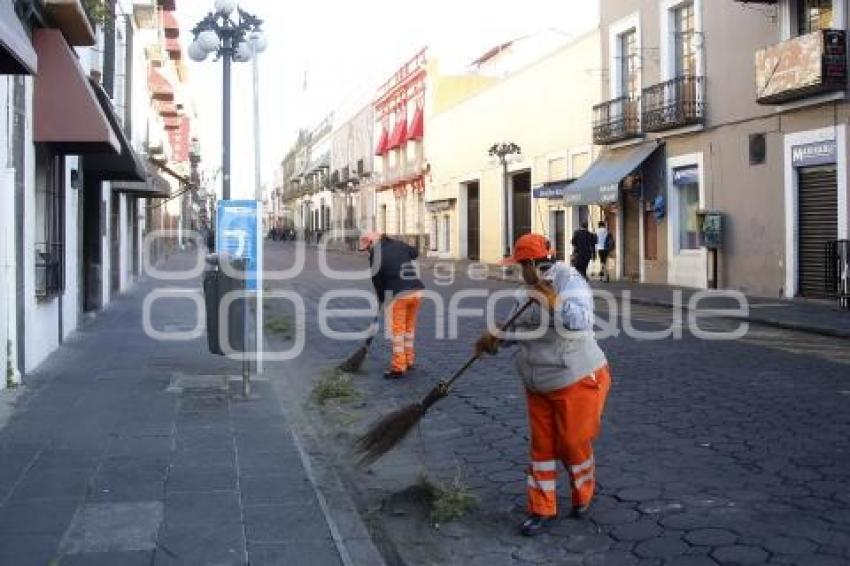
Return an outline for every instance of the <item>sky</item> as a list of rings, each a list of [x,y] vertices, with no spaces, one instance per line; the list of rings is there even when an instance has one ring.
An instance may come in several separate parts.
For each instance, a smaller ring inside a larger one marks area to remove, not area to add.
[[[577,37],[598,24],[598,4],[596,0],[525,0],[516,3],[503,0],[433,0],[419,3],[390,0],[242,0],[241,7],[263,19],[269,46],[259,58],[262,174],[267,183],[301,128],[311,128],[332,111],[344,114],[364,107],[373,97],[379,85],[421,48],[427,46],[439,53],[442,62],[470,62],[496,44],[546,29],[555,29]],[[196,63],[187,59],[190,75],[190,90],[198,117],[194,133],[201,142],[204,162],[201,167],[211,176],[220,166],[221,138],[221,62]],[[233,70],[232,198],[254,198],[254,159],[251,64],[236,63]],[[192,40],[190,29],[212,9],[213,0],[181,0],[177,3],[184,47]]]

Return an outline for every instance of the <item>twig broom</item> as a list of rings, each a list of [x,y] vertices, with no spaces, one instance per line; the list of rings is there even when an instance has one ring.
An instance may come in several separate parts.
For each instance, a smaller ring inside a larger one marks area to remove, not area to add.
[[[372,424],[369,428],[355,443],[355,451],[360,454],[360,464],[365,466],[373,463],[395,448],[410,432],[425,415],[434,404],[448,395],[457,380],[480,358],[480,354],[475,354],[450,377],[438,383],[421,401],[399,409],[383,417]],[[514,323],[535,301],[530,299],[499,328],[504,331]]]
[[[338,366],[339,370],[346,373],[355,373],[359,372],[364,362],[372,344],[376,336],[374,335],[368,337],[363,345],[348,358]],[[376,316],[373,324],[379,324],[380,316],[380,312]]]

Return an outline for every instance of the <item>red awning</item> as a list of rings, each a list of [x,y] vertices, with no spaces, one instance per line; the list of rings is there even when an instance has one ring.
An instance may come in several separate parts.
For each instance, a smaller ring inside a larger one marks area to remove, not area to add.
[[[180,43],[178,39],[166,39],[166,50],[172,60],[180,60],[182,53],[182,48]]]
[[[424,138],[424,112],[422,107],[417,108],[410,126],[407,137],[407,140],[420,140]]]
[[[156,102],[157,112],[163,117],[178,117],[179,113],[176,104],[172,102]]]
[[[121,145],[82,69],[76,56],[67,43],[61,31],[55,29],[41,28],[33,31],[33,43],[38,59],[38,73],[34,78],[33,142],[49,144],[61,153],[74,154],[109,153],[121,153]]]
[[[399,148],[407,141],[407,122],[405,118],[400,118],[395,127],[392,136],[390,137],[387,149],[392,150]]]
[[[388,150],[389,135],[387,128],[382,128],[381,136],[375,150],[375,155],[382,156],[386,154]]]
[[[180,34],[180,28],[173,11],[164,10],[162,13],[162,25],[165,37],[168,38],[178,38]]]
[[[189,161],[190,145],[190,121],[188,117],[179,118],[180,124],[178,129],[169,131],[169,136],[172,149],[172,160],[177,163],[184,163]]]
[[[168,80],[154,68],[149,68],[148,82],[151,93],[151,97],[155,100],[160,101],[167,101],[169,102],[174,100],[174,89]]]

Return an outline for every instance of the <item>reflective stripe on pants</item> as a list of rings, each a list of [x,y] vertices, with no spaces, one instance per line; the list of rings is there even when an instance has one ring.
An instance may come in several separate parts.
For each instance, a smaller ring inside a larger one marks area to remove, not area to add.
[[[395,372],[404,372],[415,363],[416,356],[415,351],[415,330],[419,309],[421,305],[421,293],[417,292],[399,297],[392,302],[389,311],[392,346],[392,353],[391,370]]]
[[[552,516],[557,514],[557,500],[555,480],[557,476],[556,461],[560,460],[567,469],[570,479],[572,505],[576,507],[590,504],[595,490],[595,463],[592,442],[599,434],[601,419],[611,382],[609,369],[607,365],[580,381],[564,389],[546,394],[527,392],[531,438],[531,462],[528,479],[528,512],[539,515]]]

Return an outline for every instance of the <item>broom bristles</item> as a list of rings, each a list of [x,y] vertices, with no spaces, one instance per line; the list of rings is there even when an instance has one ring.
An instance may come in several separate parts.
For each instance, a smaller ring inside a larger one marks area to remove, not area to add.
[[[359,371],[368,353],[368,348],[364,345],[353,354],[346,360],[337,367],[342,371],[348,373],[355,373]]]
[[[421,403],[416,403],[397,410],[385,416],[374,423],[368,429],[355,443],[355,450],[361,454],[360,465],[367,466],[377,461],[405,439],[425,414],[425,409]]]

